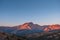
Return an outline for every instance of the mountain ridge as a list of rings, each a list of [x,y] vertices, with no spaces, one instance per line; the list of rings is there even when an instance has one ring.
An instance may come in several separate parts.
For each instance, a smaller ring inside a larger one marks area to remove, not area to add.
[[[21,30],[42,30],[46,31],[53,30],[60,29],[60,25],[59,24],[51,25],[45,25],[41,26],[37,24],[35,24],[32,22],[26,22],[28,23],[24,23],[24,24],[11,27],[7,26],[8,27],[4,26],[0,26],[1,29],[5,29],[3,28],[8,29]]]

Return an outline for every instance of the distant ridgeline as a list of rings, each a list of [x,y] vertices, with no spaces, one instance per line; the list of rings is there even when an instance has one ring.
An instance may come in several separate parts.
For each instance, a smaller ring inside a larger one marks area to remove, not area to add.
[[[11,27],[1,26],[0,27],[0,32],[2,32],[6,33],[20,35],[18,36],[23,36],[29,34],[39,33],[48,32],[58,32],[59,29],[60,31],[60,25],[59,24],[51,25],[45,25],[41,26],[37,24],[31,23],[33,22],[27,22],[29,23],[25,23],[21,25]]]

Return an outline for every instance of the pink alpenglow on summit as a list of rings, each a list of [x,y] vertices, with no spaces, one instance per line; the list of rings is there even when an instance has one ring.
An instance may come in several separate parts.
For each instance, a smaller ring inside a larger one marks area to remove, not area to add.
[[[56,24],[57,25],[51,25],[48,27],[43,30],[45,31],[55,30],[59,30],[60,29],[60,25]]]
[[[20,25],[18,29],[22,30],[27,29],[31,30],[31,28],[28,23],[24,23],[23,25]]]

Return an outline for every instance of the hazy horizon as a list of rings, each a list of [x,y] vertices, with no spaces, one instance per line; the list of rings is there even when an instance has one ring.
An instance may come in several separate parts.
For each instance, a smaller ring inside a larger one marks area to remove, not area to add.
[[[56,24],[60,24],[60,0],[0,0],[0,26],[14,26],[22,24],[26,22],[32,22],[36,24],[43,25]]]

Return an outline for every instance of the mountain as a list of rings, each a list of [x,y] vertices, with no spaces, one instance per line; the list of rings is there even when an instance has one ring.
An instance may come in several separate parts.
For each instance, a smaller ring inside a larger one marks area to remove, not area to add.
[[[55,30],[60,30],[60,25],[56,24],[54,25],[50,25],[50,26],[45,28],[44,31],[48,31]]]
[[[32,23],[33,22],[27,22],[29,23],[25,23],[23,24],[18,26],[10,27],[0,26],[0,32],[4,32],[16,34],[26,34],[39,32],[43,32],[42,28],[43,29],[44,28],[40,26],[40,25]]]
[[[43,32],[43,27],[37,24],[31,23],[33,22],[27,22],[29,23],[24,23],[24,24],[12,27],[10,27],[0,26],[0,32],[10,33],[18,35],[22,36],[21,35],[31,34],[34,33]]]
[[[29,23],[25,23],[21,25],[17,26],[17,30],[16,30],[11,33],[16,34],[21,36],[22,35],[24,35],[34,33],[43,32],[42,28],[44,28],[40,26],[40,25],[32,23],[33,22],[27,22]]]
[[[7,26],[0,26],[0,31],[5,30],[43,30],[50,25],[45,25],[41,26],[37,24],[35,24],[31,22],[26,22],[28,23],[24,23],[24,24],[11,27]]]
[[[30,22],[30,23],[25,23],[21,25],[19,25],[17,29],[21,30],[25,29],[29,29],[30,30],[31,29],[30,24],[31,23],[32,24],[34,24]]]
[[[24,23],[24,24],[11,27],[1,26],[0,27],[0,32],[2,32],[14,34],[22,36],[23,35],[36,33],[47,32],[55,32],[56,30],[60,30],[60,25],[56,24],[57,25],[45,25],[41,26],[37,24],[31,23],[33,22],[27,22],[29,23]]]
[[[37,24],[31,23],[33,22],[27,22],[29,23],[25,23],[23,24],[18,26],[17,29],[21,30],[25,30],[23,29],[28,30],[44,30],[45,27],[48,27],[48,25],[41,26]]]

